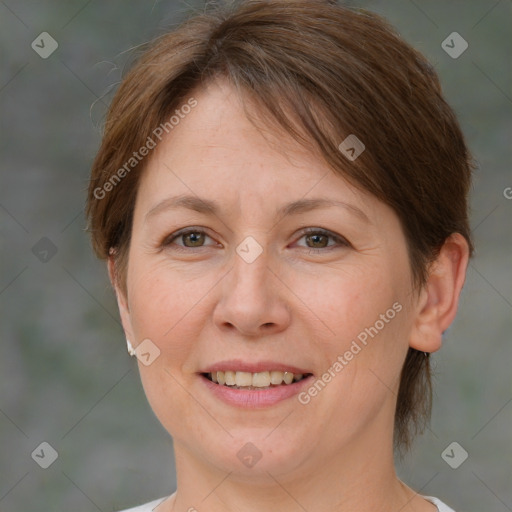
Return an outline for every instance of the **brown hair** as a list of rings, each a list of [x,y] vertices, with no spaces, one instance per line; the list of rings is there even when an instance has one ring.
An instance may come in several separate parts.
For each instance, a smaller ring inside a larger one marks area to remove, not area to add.
[[[218,77],[226,78],[235,86],[242,98],[255,100],[267,122],[276,122],[304,145],[313,145],[335,172],[392,207],[399,217],[406,237],[415,289],[420,289],[428,277],[429,267],[449,234],[459,232],[465,237],[473,254],[468,218],[468,199],[472,166],[471,159],[455,115],[442,96],[439,81],[432,67],[422,55],[406,44],[384,20],[370,12],[343,7],[327,0],[242,0],[223,7],[213,6],[194,16],[148,45],[119,87],[108,113],[103,140],[93,165],[88,197],[87,212],[94,250],[101,259],[115,253],[117,282],[125,294],[127,257],[130,242],[133,213],[139,179],[146,161],[134,162],[131,169],[126,166],[133,153],[146,144],[179,106],[185,104],[193,90]],[[430,417],[432,393],[429,356],[410,347],[402,371],[395,417],[395,447],[401,451],[408,449],[413,437],[423,430]],[[349,161],[338,146],[349,134],[355,134],[367,148],[355,161]]]

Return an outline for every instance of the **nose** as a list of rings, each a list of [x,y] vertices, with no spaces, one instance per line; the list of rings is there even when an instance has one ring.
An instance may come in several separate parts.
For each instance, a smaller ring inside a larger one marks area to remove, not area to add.
[[[288,288],[279,277],[278,271],[270,267],[267,255],[265,251],[252,263],[247,262],[237,254],[234,255],[234,265],[232,269],[221,282],[221,295],[214,311],[213,319],[218,328],[225,332],[231,332],[254,338],[276,334],[286,329],[290,322],[290,311],[287,299]]]

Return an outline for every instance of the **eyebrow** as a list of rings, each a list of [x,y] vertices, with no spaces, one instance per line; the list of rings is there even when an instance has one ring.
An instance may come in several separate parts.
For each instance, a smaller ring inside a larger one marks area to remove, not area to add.
[[[191,195],[182,195],[165,199],[152,208],[145,216],[145,221],[165,211],[184,208],[204,214],[208,215],[219,216],[221,208],[218,202]],[[360,209],[352,204],[337,200],[324,198],[311,198],[307,199],[301,199],[290,203],[283,206],[276,212],[279,217],[283,217],[302,214],[317,209],[336,206],[341,207],[358,217],[366,223],[371,224],[371,222],[366,214]]]

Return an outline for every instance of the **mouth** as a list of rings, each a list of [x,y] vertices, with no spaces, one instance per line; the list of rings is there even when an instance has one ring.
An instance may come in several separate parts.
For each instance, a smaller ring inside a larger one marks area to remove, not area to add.
[[[232,360],[219,361],[199,371],[197,375],[204,386],[204,390],[215,399],[237,408],[252,409],[260,409],[273,406],[288,401],[312,383],[314,376],[308,369],[277,361],[268,360],[264,361],[251,361],[240,359],[230,359]]]
[[[312,373],[295,373],[287,371],[271,370],[257,372],[237,371],[227,370],[225,371],[217,371],[201,373],[202,377],[219,386],[240,390],[265,390],[285,386],[285,387],[301,381],[313,375]]]

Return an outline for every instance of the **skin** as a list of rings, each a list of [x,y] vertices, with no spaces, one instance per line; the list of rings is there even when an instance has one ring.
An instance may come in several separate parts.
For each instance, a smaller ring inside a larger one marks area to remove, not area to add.
[[[179,490],[155,509],[159,512],[202,510],[211,512],[276,510],[290,512],[302,509],[313,511],[433,511],[437,509],[396,478],[392,448],[393,422],[400,372],[409,346],[432,353],[441,347],[442,335],[455,316],[468,261],[468,246],[462,235],[454,234],[447,240],[424,288],[414,290],[404,235],[397,216],[391,208],[333,173],[318,155],[301,147],[285,133],[262,132],[247,120],[233,87],[220,80],[194,92],[199,105],[154,149],[141,180],[137,196],[127,272],[127,297],[115,281],[113,259],[108,265],[126,335],[135,347],[148,337],[161,352],[151,365],[138,364],[146,396],[160,422],[173,437]],[[214,362],[238,357],[249,361],[271,359],[310,369],[319,378],[367,327],[371,326],[397,301],[403,308],[306,406],[293,397],[265,409],[243,410],[223,403],[206,391],[197,373]],[[283,218],[275,215],[278,208],[297,199],[327,197],[359,208],[369,218],[367,223],[349,208],[329,207]],[[182,208],[146,215],[163,200],[184,193],[220,202],[219,214],[209,215]],[[263,247],[263,253],[250,265],[236,253],[237,246],[250,235]],[[252,442],[263,455],[256,465],[249,469],[241,463],[236,454],[248,442]],[[208,236],[199,240],[180,236],[163,248],[162,241],[186,227],[203,228]],[[350,242],[344,245],[333,238],[304,234],[304,228],[323,228]]]

